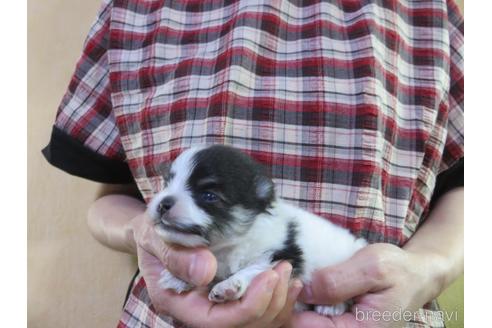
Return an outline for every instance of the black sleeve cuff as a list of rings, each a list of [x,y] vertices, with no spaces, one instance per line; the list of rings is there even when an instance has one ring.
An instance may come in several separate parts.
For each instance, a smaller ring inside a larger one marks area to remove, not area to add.
[[[126,162],[108,158],[91,150],[85,146],[79,141],[70,136],[54,125],[52,132],[50,142],[42,151],[43,155],[50,164],[72,175],[98,182],[105,183],[124,184],[133,182],[133,178],[130,170]]]
[[[437,177],[436,183],[433,195],[431,200],[430,207],[432,208],[436,203],[440,197],[452,189],[464,186],[464,158],[462,158],[452,166],[445,171],[439,174]]]

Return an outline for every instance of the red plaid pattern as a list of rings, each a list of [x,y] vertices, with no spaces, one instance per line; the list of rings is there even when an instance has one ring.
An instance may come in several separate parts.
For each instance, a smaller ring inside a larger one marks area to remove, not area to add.
[[[121,145],[120,137],[112,108],[111,97],[111,89],[109,75],[108,49],[111,8],[105,2],[87,37],[82,55],[78,62],[67,91],[63,98],[57,114],[55,125],[60,129],[84,144],[88,148],[111,159],[125,160],[124,150]]]
[[[403,246],[426,214],[437,175],[464,156],[463,115],[463,20],[453,0],[405,1],[342,0],[338,1],[298,0],[250,1],[220,0],[158,1],[117,0],[105,1],[86,42],[83,54],[58,114],[56,125],[97,152],[111,158],[125,158],[146,201],[162,188],[161,164],[170,162],[183,150],[195,144],[224,143],[242,149],[270,168],[280,196],[351,230],[372,242],[387,242]],[[119,327],[166,327],[167,323],[153,312],[143,282],[140,278],[127,304]],[[415,327],[441,327],[442,320],[431,320],[423,311],[421,323],[408,324]]]

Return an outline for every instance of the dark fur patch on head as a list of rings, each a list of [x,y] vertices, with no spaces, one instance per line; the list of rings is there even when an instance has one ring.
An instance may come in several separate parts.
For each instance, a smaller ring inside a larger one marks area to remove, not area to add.
[[[287,237],[285,241],[282,249],[276,251],[272,256],[272,262],[284,260],[290,262],[293,268],[292,276],[296,277],[302,274],[303,270],[304,261],[303,257],[303,253],[301,249],[297,243],[297,237],[298,233],[297,228],[297,224],[294,222],[290,222],[288,225],[288,230]]]
[[[196,204],[211,216],[217,229],[222,230],[234,222],[234,208],[240,208],[251,214],[251,220],[257,215],[268,210],[274,198],[274,189],[272,180],[267,176],[263,167],[249,156],[234,148],[221,145],[215,145],[196,152],[194,159],[194,168],[188,180],[188,187],[191,191]],[[204,202],[200,194],[207,191],[212,192],[219,197],[219,201],[212,203]]]

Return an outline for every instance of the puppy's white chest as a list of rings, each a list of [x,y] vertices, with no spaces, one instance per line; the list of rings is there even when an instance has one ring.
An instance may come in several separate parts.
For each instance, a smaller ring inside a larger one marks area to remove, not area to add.
[[[257,258],[261,256],[265,252],[248,245],[241,244],[241,247],[233,247],[213,252],[217,259],[217,273],[216,278],[221,279],[225,279],[235,272],[237,272],[246,267]]]
[[[212,250],[218,261],[217,278],[226,278],[232,274],[248,266],[261,260],[269,261],[274,251],[282,248],[286,237],[286,222],[267,215],[262,215],[256,221],[247,233],[236,240],[233,240],[230,246],[217,248],[216,250]]]

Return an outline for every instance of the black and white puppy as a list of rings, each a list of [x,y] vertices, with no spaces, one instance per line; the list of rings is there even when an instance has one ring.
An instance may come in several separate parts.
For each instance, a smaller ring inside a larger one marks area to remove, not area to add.
[[[310,282],[314,270],[342,262],[367,244],[363,239],[357,239],[347,230],[337,226],[322,218],[291,205],[276,197],[272,180],[266,174],[263,167],[248,156],[235,148],[219,145],[192,148],[184,151],[171,165],[164,189],[149,202],[148,211],[159,235],[167,242],[189,247],[207,246],[217,258],[218,265],[215,283],[209,294],[210,301],[219,302],[240,299],[255,276],[271,268],[281,260],[288,260],[293,266],[293,275],[300,278],[304,283]],[[172,289],[179,293],[192,288],[188,284],[165,271],[160,281],[163,287]],[[347,305],[342,303],[331,306],[315,306],[316,312],[326,315],[339,315],[346,311]]]

